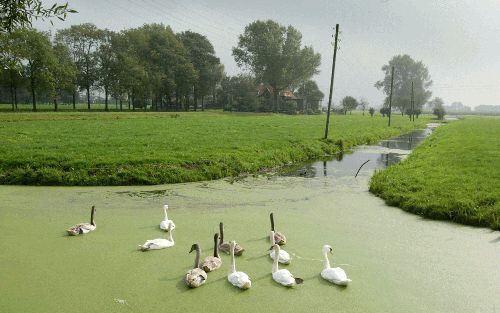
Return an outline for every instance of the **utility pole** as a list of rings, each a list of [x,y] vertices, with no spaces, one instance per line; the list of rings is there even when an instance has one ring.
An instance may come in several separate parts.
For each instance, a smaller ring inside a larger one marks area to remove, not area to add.
[[[414,114],[414,83],[412,80],[411,89],[411,108],[410,117],[410,121],[414,121],[414,116],[413,118]]]
[[[332,94],[333,88],[334,78],[336,59],[338,41],[339,25],[340,24],[336,24],[335,36],[334,49],[333,60],[331,78],[328,107],[327,112],[327,116],[324,139],[328,139],[329,125],[330,115],[332,99]]]
[[[389,106],[389,113],[388,111],[389,117],[388,125],[390,128],[391,123],[392,109],[392,99],[393,91],[394,73],[394,66],[392,66],[391,73],[391,84],[390,89]]]

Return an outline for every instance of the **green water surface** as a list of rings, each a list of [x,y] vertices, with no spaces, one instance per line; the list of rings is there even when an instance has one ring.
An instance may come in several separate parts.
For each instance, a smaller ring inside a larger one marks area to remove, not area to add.
[[[232,183],[224,180],[163,186],[119,187],[34,187],[0,186],[0,312],[229,312],[379,312],[500,312],[500,233],[485,229],[427,220],[387,206],[367,191],[370,172],[359,176],[303,178],[294,177],[250,178]],[[235,239],[247,249],[244,255],[237,259],[237,269],[249,274],[253,282],[251,290],[239,291],[226,281],[230,258],[223,256],[223,268],[209,274],[207,284],[197,289],[187,289],[182,279],[192,265],[195,255],[187,253],[192,243],[197,242],[202,246],[204,256],[211,254],[213,235],[217,230],[219,221],[226,223],[226,239]],[[267,255],[269,224],[268,213],[275,212],[277,229],[287,235],[288,243],[284,248],[295,257],[287,269],[305,280],[303,285],[290,289],[279,286],[271,278],[271,262]],[[174,235],[175,247],[159,251],[139,252],[137,246],[146,240],[165,236],[157,227],[162,218],[162,206],[166,201],[170,206],[170,216],[177,225]],[[332,244],[334,250],[333,263],[344,268],[353,281],[346,289],[332,285],[320,279],[322,244]],[[96,216],[97,230],[85,236],[67,237],[64,230],[75,223],[87,221],[90,207],[95,203],[97,210]]]

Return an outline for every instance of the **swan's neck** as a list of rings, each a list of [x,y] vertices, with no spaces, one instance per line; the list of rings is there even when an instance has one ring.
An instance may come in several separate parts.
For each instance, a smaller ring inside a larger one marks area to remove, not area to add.
[[[219,240],[219,244],[222,244],[223,242],[224,236],[224,232],[223,225],[224,224],[220,223],[219,228],[220,236]]]
[[[167,208],[165,206],[164,209],[164,220],[168,220]]]
[[[328,256],[327,251],[324,251],[324,269],[330,268],[331,267],[330,264]]]
[[[275,240],[274,235],[275,235],[274,231],[271,231],[270,238],[271,246],[274,246],[275,244]]]
[[[271,228],[272,231],[275,231],[274,220],[273,214],[271,212],[270,216]]]
[[[237,272],[236,271],[235,260],[234,249],[234,245],[231,244],[230,246],[231,262],[231,273]]]
[[[214,237],[214,249],[213,256],[217,258],[219,258],[219,250],[218,246],[217,237]]]
[[[92,207],[91,214],[90,224],[94,226],[95,226],[94,218],[94,214],[95,210],[94,207]]]
[[[172,232],[173,232],[170,226],[169,229],[169,241],[173,243],[174,243],[173,235]]]
[[[195,259],[194,268],[199,268],[200,258],[201,250],[198,246],[196,250],[196,255]]]
[[[280,250],[278,246],[277,248],[273,248],[275,252],[275,256],[272,269],[272,273],[277,272],[279,269],[278,263],[279,259],[279,250]]]

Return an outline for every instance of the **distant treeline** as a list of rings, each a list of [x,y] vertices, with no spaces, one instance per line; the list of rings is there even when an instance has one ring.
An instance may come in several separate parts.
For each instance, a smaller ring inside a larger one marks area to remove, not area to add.
[[[75,110],[79,101],[85,101],[87,109],[91,110],[96,99],[104,103],[104,110],[109,110],[111,101],[121,110],[148,109],[158,111],[176,111],[203,110],[207,107],[236,111],[268,112],[273,110],[272,94],[259,94],[259,81],[252,75],[227,76],[211,42],[203,35],[190,31],[174,33],[171,28],[162,24],[147,24],[141,27],[115,32],[87,23],[59,30],[54,34],[26,28],[0,34],[0,103],[10,103],[13,110],[17,110],[20,103],[31,103],[33,111],[37,111],[37,103],[52,103],[56,112],[61,103],[70,104]],[[314,81],[306,81],[297,90],[298,94],[282,95],[283,103],[280,108],[282,112],[294,113],[298,111],[318,112],[323,95]]]
[[[106,111],[111,97],[128,106],[143,108],[147,106],[160,110],[168,109],[187,110],[192,106],[196,110],[200,101],[203,109],[205,96],[211,95],[213,100],[216,87],[223,77],[223,68],[215,54],[213,46],[205,36],[189,31],[176,34],[168,27],[161,24],[152,24],[119,32],[99,29],[94,24],[81,24],[57,31],[55,36],[32,29],[20,29],[8,34],[4,33],[0,36],[2,72],[0,79],[3,93],[2,100],[6,99],[5,90],[10,94],[9,100],[14,110],[21,97],[25,99],[29,94],[34,111],[38,100],[53,102],[56,110],[58,101],[69,99],[75,106],[79,91],[85,91],[87,106],[91,108],[91,90],[98,90],[103,93]]]

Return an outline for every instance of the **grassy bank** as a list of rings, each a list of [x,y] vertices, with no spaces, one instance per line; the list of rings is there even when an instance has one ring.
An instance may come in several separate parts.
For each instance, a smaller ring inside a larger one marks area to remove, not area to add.
[[[396,165],[376,173],[371,180],[370,191],[385,199],[388,204],[398,206],[407,211],[436,219],[445,219],[467,224],[485,226],[495,229],[500,230],[500,118],[468,118],[438,128],[433,135],[429,138],[410,155],[408,159]]]
[[[321,139],[325,116],[287,116],[277,115],[206,113],[53,113],[0,114],[0,184],[60,185],[120,185],[173,183],[214,179],[246,173],[253,173],[268,168],[278,167],[294,162],[301,162],[322,157],[359,144],[372,143],[424,125],[429,120],[423,116],[413,124],[401,116],[394,116],[393,128],[386,127],[386,118],[355,115],[333,116],[329,142]]]

